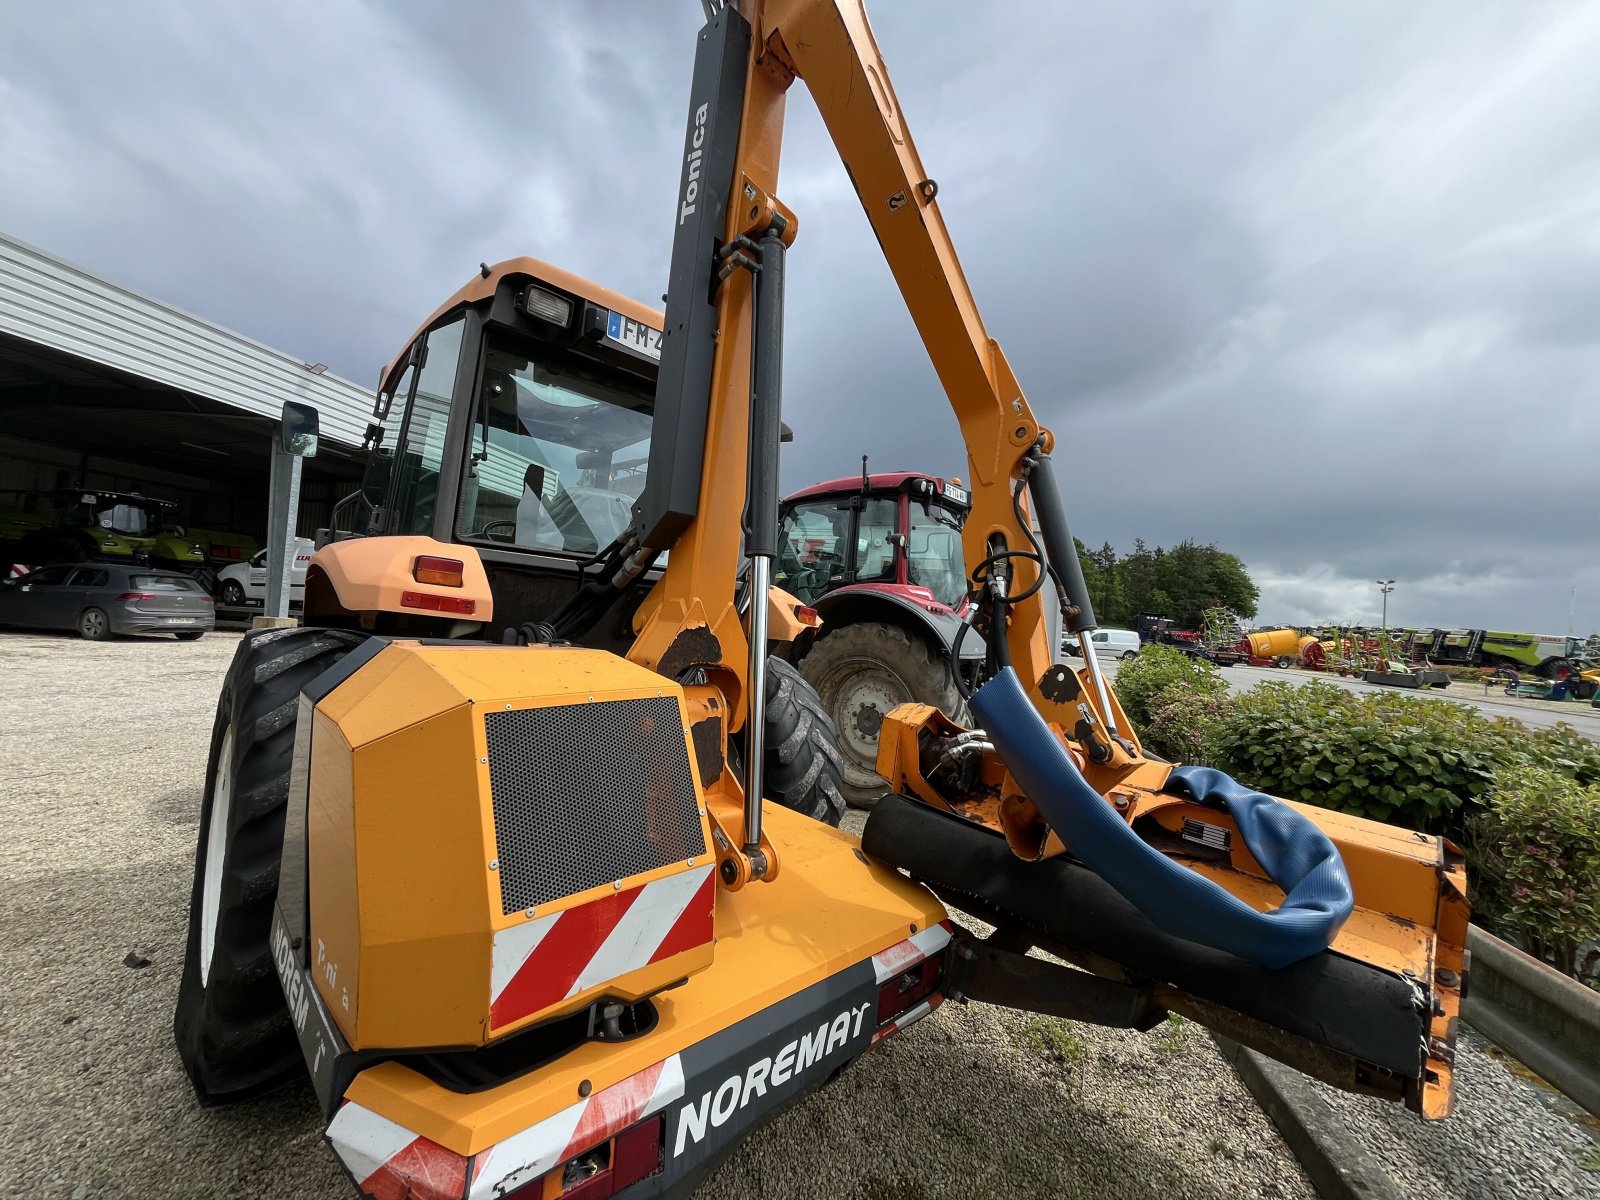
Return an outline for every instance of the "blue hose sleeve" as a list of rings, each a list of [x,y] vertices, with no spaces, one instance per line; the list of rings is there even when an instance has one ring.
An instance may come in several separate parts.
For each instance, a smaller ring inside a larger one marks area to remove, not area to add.
[[[1173,935],[1240,956],[1269,968],[1283,967],[1327,949],[1353,909],[1353,892],[1338,850],[1314,823],[1281,801],[1243,786],[1218,770],[1182,766],[1172,771],[1170,790],[1185,790],[1200,802],[1221,802],[1232,816],[1246,845],[1273,881],[1287,893],[1279,909],[1263,913],[1146,843],[1083,778],[1063,744],[1031,704],[1012,669],[1006,668],[976,691],[970,705],[1013,777],[1077,859],[1099,875],[1160,928]]]

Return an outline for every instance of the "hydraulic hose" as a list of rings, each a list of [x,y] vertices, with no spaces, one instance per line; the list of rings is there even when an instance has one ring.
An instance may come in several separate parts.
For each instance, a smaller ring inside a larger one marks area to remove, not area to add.
[[[1065,748],[1032,705],[1012,669],[1007,666],[972,695],[971,708],[1021,788],[1075,856],[1165,932],[1276,969],[1327,949],[1353,909],[1353,890],[1337,849],[1315,824],[1283,802],[1243,787],[1220,771],[1186,766],[1172,772],[1172,789],[1185,791],[1199,801],[1225,804],[1250,852],[1287,895],[1278,909],[1261,913],[1207,878],[1174,861],[1144,841],[1084,779]]]

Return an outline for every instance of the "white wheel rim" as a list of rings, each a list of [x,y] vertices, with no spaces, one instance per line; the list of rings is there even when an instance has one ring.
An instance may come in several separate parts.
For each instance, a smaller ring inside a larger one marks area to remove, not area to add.
[[[879,732],[861,729],[860,718],[863,709],[870,706],[876,709],[880,720],[899,704],[913,699],[911,690],[884,665],[874,662],[867,664],[858,661],[850,663],[851,673],[836,695],[833,716],[838,730],[840,747],[845,750],[844,761],[847,778],[859,786],[869,786],[879,781],[875,768]]]
[[[233,730],[231,723],[225,730],[219,754],[213,790],[213,798],[205,850],[201,899],[199,961],[201,986],[206,986],[216,943],[221,888],[231,805],[231,766],[233,739]]]

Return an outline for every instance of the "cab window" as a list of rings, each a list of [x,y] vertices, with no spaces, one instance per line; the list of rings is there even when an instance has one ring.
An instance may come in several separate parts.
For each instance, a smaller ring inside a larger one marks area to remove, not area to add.
[[[864,504],[860,513],[856,546],[855,573],[857,582],[894,582],[896,578],[896,546],[892,539],[898,528],[899,497],[873,497]]]
[[[373,511],[381,509],[386,501],[395,450],[416,379],[415,366],[408,365],[403,371],[392,392],[380,401],[374,416],[375,431],[370,433],[369,453],[361,489],[362,494]]]
[[[467,448],[469,457],[457,517],[457,532],[462,538],[592,556],[611,544],[631,523],[633,505],[645,486],[654,391],[592,368],[569,356],[555,354],[542,362],[502,339],[491,338],[486,346],[477,420]]]
[[[785,514],[775,567],[774,582],[808,604],[820,598],[834,580],[843,575],[844,565],[841,548],[848,545],[850,510],[836,501],[797,504]]]
[[[427,534],[433,531],[439,476],[452,395],[462,347],[464,317],[459,317],[431,331],[426,338],[423,360],[395,459],[394,530],[400,534]]]
[[[967,590],[967,582],[960,517],[938,505],[925,506],[912,501],[907,535],[907,581],[911,584],[927,588],[938,602],[953,609],[958,606]]]

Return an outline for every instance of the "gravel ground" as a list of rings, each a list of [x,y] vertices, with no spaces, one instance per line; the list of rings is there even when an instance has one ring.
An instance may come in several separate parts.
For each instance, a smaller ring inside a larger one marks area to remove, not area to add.
[[[1478,1196],[1542,1200],[1553,1197],[1600,1200],[1600,1145],[1572,1115],[1581,1111],[1558,1093],[1519,1077],[1484,1049],[1489,1045],[1470,1028],[1458,1040],[1456,1111],[1445,1121],[1426,1125],[1398,1107],[1315,1084],[1346,1136],[1365,1147],[1378,1162],[1386,1163],[1414,1200],[1453,1200]],[[1587,1120],[1600,1134],[1600,1121]]]
[[[238,638],[216,633],[191,646],[155,640],[92,644],[65,637],[0,633],[0,796],[10,824],[0,850],[0,1023],[8,1053],[0,1067],[0,1197],[342,1197],[350,1191],[326,1149],[306,1087],[235,1109],[199,1111],[171,1047],[169,1024],[179,974],[204,762],[216,691]],[[711,1196],[752,1194],[899,1200],[978,1197],[1311,1197],[1310,1186],[1267,1121],[1198,1027],[1172,1024],[1146,1034],[1098,1030],[977,1005],[950,1005],[870,1054],[839,1080],[751,1138],[703,1191]],[[1579,1138],[1498,1064],[1469,1051],[1459,1131],[1447,1129],[1448,1145],[1407,1115],[1346,1101],[1356,1134],[1431,1181],[1423,1195],[1596,1195],[1597,1176],[1578,1169]],[[1496,1172],[1516,1174],[1528,1190],[1486,1191]]]

